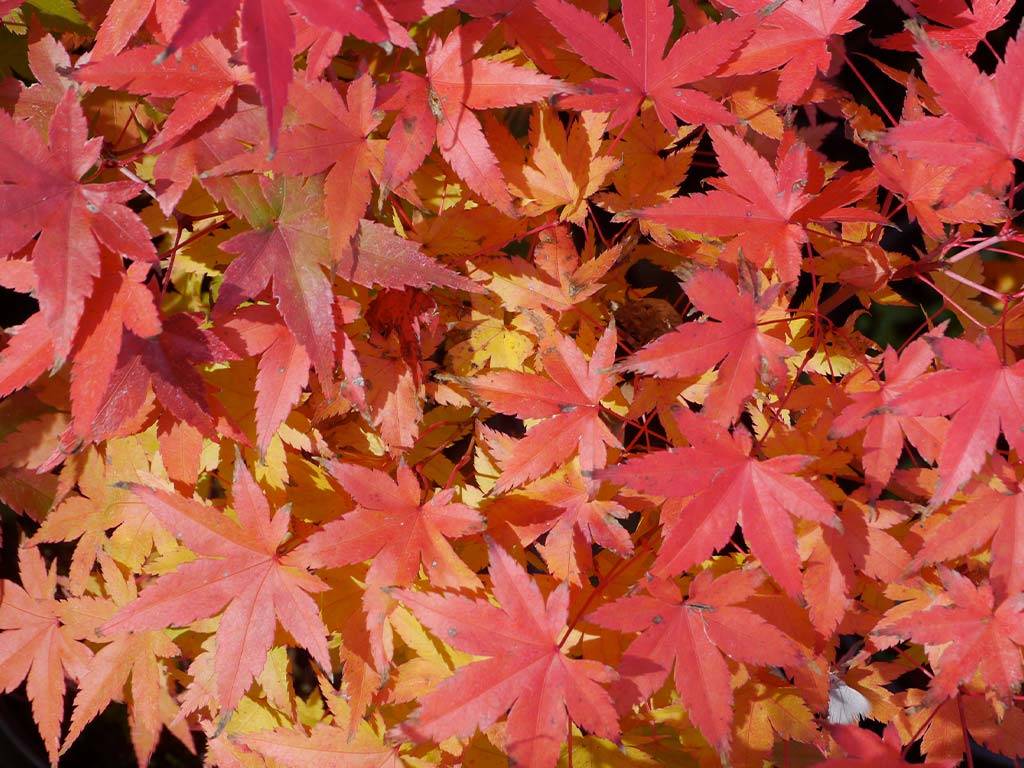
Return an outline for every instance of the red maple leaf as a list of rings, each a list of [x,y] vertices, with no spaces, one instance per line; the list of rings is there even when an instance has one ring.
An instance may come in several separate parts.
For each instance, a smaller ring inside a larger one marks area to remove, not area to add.
[[[0,397],[4,397],[17,390],[28,385],[51,367],[54,357],[52,337],[45,318],[41,312],[36,312],[21,325],[9,330],[10,336],[0,355]]]
[[[442,41],[433,37],[426,52],[426,77],[402,71],[390,85],[382,89],[378,107],[387,110],[398,110],[398,115],[389,133],[381,181],[382,190],[388,191],[405,181],[422,163],[436,141],[442,156],[473,191],[506,215],[515,216],[515,210],[497,159],[486,138],[479,120],[471,110],[511,107],[544,99],[566,88],[561,82],[545,75],[506,62],[474,58],[490,26],[479,22],[456,29]]]
[[[560,35],[547,23],[533,0],[456,0],[455,7],[475,18],[490,18],[505,35],[510,44],[521,48],[527,56],[543,70],[557,66],[559,44],[563,41]]]
[[[777,391],[788,380],[785,359],[797,353],[780,340],[763,332],[765,326],[759,325],[761,314],[774,303],[781,287],[778,283],[759,297],[742,290],[718,269],[699,272],[686,281],[684,288],[694,307],[717,322],[687,322],[650,343],[619,364],[620,368],[660,377],[681,377],[698,376],[719,365],[718,375],[704,404],[705,414],[724,424],[732,423],[739,415],[743,404],[753,392],[758,378]]]
[[[556,578],[578,586],[593,567],[593,549],[595,544],[625,557],[633,553],[633,542],[621,521],[630,513],[625,507],[597,492],[597,484],[583,477],[576,468],[556,473],[530,484],[519,493],[498,497],[486,511],[491,528],[498,517],[509,524],[525,548],[546,533],[545,541],[537,546],[551,574]],[[501,455],[515,447],[514,439],[484,427],[480,431],[493,455]]]
[[[87,300],[73,354],[71,390],[73,424],[70,429],[78,438],[89,439],[94,436],[91,429],[102,407],[128,333],[139,339],[152,339],[161,333],[162,325],[153,290],[143,283],[149,270],[147,264],[137,263],[125,270],[119,256],[104,251],[102,255],[101,275],[93,295]]]
[[[309,177],[328,171],[322,182],[325,210],[331,214],[326,220],[330,236],[331,252],[334,256],[348,248],[372,196],[372,177],[379,165],[368,137],[380,120],[373,110],[375,88],[371,78],[363,76],[350,83],[343,97],[332,84],[324,81],[304,81],[295,86],[291,99],[296,118],[281,135],[279,145],[271,158],[272,146],[264,141],[256,142],[254,150],[236,155],[205,173],[209,175],[233,174],[245,170],[267,171],[308,181]],[[246,217],[266,215],[258,203],[257,209],[245,211]],[[235,141],[252,140],[242,136]]]
[[[1013,0],[974,0],[969,4],[963,0],[901,0],[899,4],[904,12],[913,17],[920,15],[937,23],[923,25],[924,31],[932,38],[959,51],[969,57],[989,34],[1007,22],[1007,16],[1014,6]],[[908,51],[913,50],[913,35],[908,29],[900,33],[888,36],[878,42],[881,47]]]
[[[992,75],[985,74],[963,53],[937,43],[922,33],[915,46],[920,55],[924,76],[935,92],[935,98],[946,113],[939,117],[926,117],[902,122],[888,131],[884,141],[911,156],[940,165],[955,165],[958,169],[959,181],[965,186],[989,186],[998,190],[1013,179],[1013,160],[1024,160],[1024,135],[1019,128],[1019,80],[1024,68],[1024,39],[1020,36],[1009,41],[1003,59]]]
[[[411,288],[425,289],[434,286],[440,286],[477,293],[483,292],[475,282],[451,270],[425,254],[418,244],[399,236],[393,228],[365,219],[360,222],[358,232],[351,248],[344,251],[336,270],[339,276],[356,283],[369,287],[377,286],[390,289]]]
[[[983,335],[975,345],[963,339],[949,338],[929,339],[940,360],[948,368],[922,377],[889,405],[895,414],[915,416],[952,416],[952,420],[938,456],[939,483],[932,500],[934,505],[945,502],[979,470],[1002,432],[1013,449],[1024,456],[1024,431],[1020,427],[1024,422],[1024,360],[1007,366],[1000,358],[991,338]]]
[[[79,179],[97,163],[103,139],[88,139],[86,120],[73,89],[65,92],[50,121],[49,145],[44,145],[36,131],[26,122],[16,120],[0,109],[0,215],[5,223],[0,228],[0,254],[7,255],[25,246],[38,232],[39,236],[32,248],[32,261],[37,283],[36,288],[42,314],[50,328],[52,345],[59,362],[69,354],[86,301],[100,268],[100,245],[133,259],[151,262],[157,257],[147,227],[126,204],[143,186],[131,181],[84,185]]]
[[[619,712],[626,712],[637,702],[648,698],[660,688],[674,667],[675,687],[691,721],[720,753],[727,756],[730,750],[733,715],[733,688],[726,656],[751,665],[795,666],[803,659],[795,643],[778,629],[740,603],[750,597],[763,579],[755,571],[733,571],[713,580],[710,570],[699,573],[690,585],[687,598],[681,598],[678,586],[668,580],[654,579],[644,583],[648,594],[626,596],[601,607],[587,618],[598,625],[623,632],[642,632],[628,647],[617,670],[621,678],[610,687]]]
[[[91,58],[97,60],[119,53],[125,48],[150,15],[157,0],[111,0],[105,16],[97,31]],[[180,17],[180,12],[175,14],[177,4],[171,0],[159,0],[163,18],[168,15]]]
[[[668,524],[668,531],[652,569],[657,576],[673,576],[709,558],[715,549],[725,546],[738,522],[752,553],[760,559],[768,573],[792,596],[802,594],[800,563],[791,514],[834,527],[840,523],[832,507],[807,480],[794,475],[812,460],[811,456],[785,455],[761,461],[751,456],[752,442],[748,432],[739,427],[731,436],[724,428],[690,411],[680,409],[675,412],[680,429],[690,442],[690,447],[650,453],[595,473],[599,477],[648,493],[671,498],[693,497]]]
[[[801,249],[809,240],[805,226],[810,221],[834,222],[849,221],[883,222],[884,218],[874,211],[849,206],[862,198],[877,185],[873,172],[853,172],[825,183],[819,156],[787,133],[779,146],[775,169],[747,143],[726,129],[711,126],[710,131],[719,165],[726,175],[708,180],[716,189],[708,193],[675,198],[659,206],[635,212],[641,219],[717,237],[732,237],[723,251],[723,257],[735,263],[741,254],[761,267],[772,258],[776,271],[784,282],[794,281],[800,275]]]
[[[191,425],[208,436],[213,434],[215,421],[207,396],[207,386],[194,364],[209,364],[235,359],[235,355],[212,331],[201,328],[197,317],[181,313],[164,320],[162,332],[152,337],[144,338],[129,330],[125,331],[115,365],[108,378],[94,418],[87,432],[78,437],[92,441],[102,440],[117,433],[131,419],[136,418],[143,407],[150,387],[165,409],[179,419]]]
[[[588,731],[608,740],[618,738],[619,727],[610,696],[600,684],[614,681],[615,673],[600,662],[566,657],[560,642],[568,615],[569,587],[563,583],[545,601],[535,583],[504,549],[489,541],[491,588],[501,608],[486,601],[403,590],[395,594],[427,628],[456,649],[486,658],[463,667],[420,700],[420,707],[401,728],[402,735],[441,741],[451,736],[466,738],[496,722],[507,710],[506,750],[516,764],[538,768],[554,767],[566,736],[567,716]]]
[[[829,73],[833,62],[832,47],[843,45],[841,36],[862,26],[852,18],[866,5],[866,0],[786,0],[769,15],[734,61],[725,68],[725,74],[747,74],[780,69],[778,95],[778,101],[788,104],[797,103],[810,87],[817,73]],[[760,0],[726,0],[725,5],[743,14],[751,14],[773,4]]]
[[[607,73],[610,77],[589,80],[581,86],[583,93],[562,98],[559,104],[577,109],[612,112],[611,127],[617,126],[633,118],[645,99],[650,98],[661,122],[671,132],[676,131],[676,117],[691,124],[733,124],[737,119],[718,102],[699,90],[689,86],[714,74],[744,42],[761,20],[755,15],[705,26],[678,38],[666,53],[666,47],[673,31],[674,13],[672,4],[663,0],[627,0],[623,4],[622,20],[630,45],[626,46],[616,31],[590,14],[562,0],[538,0],[537,6],[577,54],[593,69]]]
[[[150,269],[148,264],[137,263],[125,270],[120,257],[103,249],[101,253],[101,277],[92,295],[87,299],[73,350],[70,395],[73,422],[61,438],[64,447],[77,447],[81,441],[99,439],[93,429],[100,410],[109,404],[110,386],[127,333],[146,340],[161,333],[162,325],[151,290],[141,283]],[[14,335],[0,360],[0,396],[26,385],[43,373],[53,360],[53,337],[41,313],[35,313]],[[58,463],[64,458],[59,449],[50,462]],[[122,420],[133,414],[122,412]],[[112,425],[115,429],[121,422]]]
[[[963,575],[945,568],[939,570],[948,604],[936,605],[876,628],[876,634],[905,636],[916,642],[931,646],[946,645],[936,663],[936,673],[930,682],[925,702],[933,704],[957,694],[959,684],[968,682],[978,673],[986,685],[1006,700],[1018,688],[1024,678],[1020,650],[1024,643],[1024,598],[1018,593],[1007,596],[997,606],[992,587],[988,584],[976,585]]]
[[[1024,492],[1003,493],[984,487],[967,503],[959,507],[939,526],[928,531],[924,545],[915,557],[911,567],[917,569],[924,565],[965,556],[991,542],[992,562],[989,573],[994,591],[1000,596],[1017,594],[1024,591],[1024,519]]]
[[[607,459],[607,447],[622,447],[601,418],[601,400],[612,391],[616,377],[608,372],[613,362],[617,341],[614,325],[610,325],[597,343],[589,363],[574,342],[556,331],[542,357],[546,377],[530,373],[499,371],[477,376],[467,382],[474,394],[500,413],[541,421],[527,430],[526,437],[518,441],[502,462],[502,473],[495,487],[495,492],[502,492],[543,475],[578,451],[581,469],[587,471],[605,466]]]
[[[908,157],[906,153],[888,154],[877,144],[870,148],[871,157],[881,185],[899,194],[904,200],[909,211],[929,236],[939,240],[945,237],[944,223],[976,222],[993,223],[1003,221],[1008,217],[1005,205],[992,196],[977,189],[965,192],[957,178],[957,169],[954,164],[944,165]]]
[[[948,422],[940,417],[902,416],[892,412],[890,404],[924,374],[933,360],[933,353],[926,340],[921,339],[910,344],[899,357],[894,349],[887,347],[882,356],[885,380],[880,382],[876,376],[866,383],[865,391],[852,393],[853,402],[836,417],[828,434],[835,438],[845,437],[864,429],[862,461],[867,479],[876,494],[888,483],[902,453],[905,438],[929,461],[937,455],[942,444]]]
[[[818,536],[804,538],[804,544],[814,541],[804,570],[803,593],[808,605],[808,617],[819,634],[827,638],[835,632],[850,609],[852,596],[856,595],[865,577],[886,583],[901,581],[912,558],[888,529],[905,522],[904,503],[895,501],[873,501],[869,506],[866,501],[867,493],[847,498],[839,512],[840,528],[821,527]]]
[[[232,23],[241,5],[241,32],[245,47],[246,62],[253,75],[267,114],[271,151],[277,147],[280,127],[292,80],[295,31],[288,9],[292,9],[314,26],[326,28],[341,35],[354,34],[374,42],[389,40],[403,46],[412,47],[412,42],[407,33],[387,11],[388,6],[400,6],[400,0],[365,0],[354,4],[346,0],[205,0],[189,3],[167,47],[161,57],[161,62],[179,49],[199,41]],[[445,2],[427,3],[439,10]],[[423,8],[423,15],[434,11]]]
[[[480,580],[459,557],[447,541],[481,531],[485,524],[477,511],[453,500],[455,489],[441,490],[425,501],[421,498],[421,488],[414,472],[404,465],[399,467],[395,481],[384,472],[349,463],[332,462],[329,470],[357,504],[354,510],[327,524],[296,550],[296,556],[315,567],[337,567],[371,560],[365,579],[369,586],[362,600],[370,637],[370,652],[377,667],[382,673],[388,668],[390,657],[389,644],[383,638],[384,621],[391,608],[390,601],[379,588],[412,584],[419,575],[421,564],[432,583],[446,587],[474,589],[481,586]]]
[[[308,354],[274,309],[265,305],[252,305],[238,312],[226,325],[239,336],[240,346],[246,355],[260,355],[256,376],[255,423],[258,449],[264,454],[278,428],[288,416],[308,382],[311,362]]]
[[[909,768],[920,763],[910,763],[905,758],[896,724],[889,724],[881,737],[871,731],[855,725],[839,725],[831,727],[831,735],[846,754],[846,757],[835,757],[818,764],[822,768],[863,768],[867,766],[874,768]],[[955,768],[956,760],[940,760],[925,762],[921,768]]]
[[[238,255],[227,268],[218,298],[216,311],[225,314],[233,310],[245,299],[258,297],[269,284],[279,310],[289,330],[308,355],[325,392],[334,392],[335,341],[334,300],[329,273],[332,261],[327,221],[324,214],[324,184],[319,176],[306,179],[285,177],[261,182],[262,199],[253,204],[252,219],[253,229],[236,236],[221,245],[222,250]]]
[[[334,461],[329,466],[331,473],[357,504],[354,510],[327,524],[296,550],[296,556],[314,567],[335,567],[372,560],[366,579],[368,583],[377,586],[405,586],[417,580],[421,564],[433,585],[455,588],[476,588],[481,586],[479,579],[457,555],[447,540],[483,530],[483,521],[477,511],[463,504],[452,501],[456,489],[441,490],[426,501],[422,501],[420,485],[413,471],[404,465],[399,467],[395,481],[384,472],[353,464]]]
[[[295,554],[281,554],[279,548],[289,530],[289,513],[286,507],[272,515],[266,500],[240,456],[236,455],[232,488],[237,522],[218,510],[168,491],[135,484],[129,486],[159,521],[197,555],[196,559],[159,578],[100,628],[105,635],[187,625],[194,621],[222,613],[216,635],[215,667],[217,698],[224,710],[233,709],[263,667],[273,642],[277,621],[325,669],[331,669],[325,628],[316,604],[309,594],[325,591],[328,585],[305,570],[303,560]]]
[[[220,41],[210,38],[196,44],[158,65],[152,62],[162,49],[156,45],[142,46],[89,64],[73,73],[79,82],[103,86],[136,94],[174,99],[174,106],[159,132],[146,151],[157,154],[161,148],[181,138],[192,128],[219,108],[223,108],[234,94],[237,87],[252,80],[245,70],[231,65],[229,52]]]

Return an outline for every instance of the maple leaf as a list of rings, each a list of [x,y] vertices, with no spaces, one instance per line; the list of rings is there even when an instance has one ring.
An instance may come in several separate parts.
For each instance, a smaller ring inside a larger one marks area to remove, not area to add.
[[[887,131],[885,142],[913,157],[942,165],[956,165],[963,185],[990,186],[997,189],[1009,183],[1013,175],[1013,160],[1024,159],[1024,137],[1017,127],[1019,120],[1019,76],[1024,67],[1024,39],[1020,35],[1009,41],[1002,61],[992,75],[982,74],[967,56],[951,48],[938,44],[922,33],[914,47],[920,55],[924,76],[935,92],[935,98],[946,113],[939,117],[924,117],[903,122]]]
[[[906,521],[906,514],[901,502],[878,500],[867,503],[867,494],[859,492],[848,497],[839,512],[840,528],[822,527],[803,536],[800,541],[802,548],[811,547],[804,574],[804,595],[808,604],[808,615],[815,629],[826,638],[837,630],[850,608],[851,596],[856,595],[864,577],[887,583],[902,579],[912,558],[889,530]]]
[[[542,70],[556,68],[560,58],[559,45],[562,41],[561,37],[546,21],[533,0],[456,0],[455,7],[475,18],[490,18],[504,34],[510,45],[518,46]]]
[[[980,469],[986,457],[994,449],[1000,430],[1018,454],[1024,454],[1024,432],[1019,428],[1024,422],[1024,360],[1007,366],[1000,358],[990,337],[982,336],[975,345],[965,340],[945,337],[929,340],[939,359],[948,368],[922,376],[889,405],[895,414],[917,416],[953,416],[938,456],[939,483],[932,500],[934,505],[945,502]]]
[[[267,115],[271,152],[277,148],[281,124],[290,89],[295,42],[295,29],[289,14],[290,7],[314,26],[326,27],[341,34],[365,35],[370,41],[382,41],[394,38],[397,44],[412,47],[412,42],[403,28],[380,11],[393,3],[369,0],[355,4],[340,0],[207,0],[189,4],[158,63],[162,63],[174,52],[199,41],[232,23],[241,5],[241,32],[245,47],[247,64],[252,73]]]
[[[944,237],[944,224],[971,221],[990,223],[1005,220],[1007,212],[1003,204],[991,196],[977,190],[961,195],[955,183],[956,168],[952,165],[941,165],[908,157],[904,152],[894,155],[884,153],[877,144],[871,147],[871,156],[881,184],[902,196],[910,212],[928,235],[939,240]]]
[[[136,451],[109,449],[103,455],[97,448],[88,448],[81,454],[77,474],[77,483],[80,493],[66,496],[47,515],[28,543],[35,545],[45,542],[77,541],[68,571],[68,586],[71,594],[82,595],[98,557],[106,550],[113,552],[119,561],[132,568],[140,568],[156,542],[163,548],[172,542],[143,504],[126,491],[117,487],[118,483],[137,480],[141,471],[149,471],[150,463]]]
[[[206,384],[194,365],[221,362],[235,358],[234,354],[212,331],[201,328],[196,317],[181,313],[165,319],[161,332],[153,337],[143,338],[128,330],[124,334],[114,367],[108,377],[94,417],[86,433],[77,438],[99,441],[115,434],[134,418],[144,406],[150,386],[165,410],[207,435],[213,434],[215,423],[207,396]]]
[[[893,723],[886,727],[881,738],[871,731],[855,725],[839,725],[831,727],[831,735],[846,754],[845,758],[833,757],[819,764],[823,768],[856,768],[867,765],[883,768],[902,768],[914,765],[905,759],[897,728]],[[925,768],[953,768],[958,762],[952,760],[926,761]]]
[[[675,666],[674,683],[689,717],[713,747],[725,755],[729,754],[733,713],[733,691],[726,656],[752,665],[795,666],[803,659],[795,643],[773,625],[740,604],[752,594],[762,579],[755,571],[734,571],[713,579],[710,571],[703,571],[691,582],[687,598],[682,599],[677,585],[659,578],[646,582],[647,595],[629,595],[604,605],[587,618],[600,626],[624,632],[642,632],[628,647],[618,668],[620,678],[610,689],[621,713],[658,690]],[[750,636],[757,636],[757,643],[744,642]]]
[[[737,119],[718,102],[699,90],[687,87],[714,74],[744,43],[761,19],[753,16],[710,24],[681,36],[665,53],[673,29],[674,15],[672,4],[663,0],[629,0],[623,3],[622,20],[630,45],[626,46],[614,30],[588,13],[562,0],[538,0],[537,6],[577,54],[593,69],[607,73],[611,77],[592,79],[581,86],[584,93],[561,98],[560,104],[568,107],[612,112],[611,126],[618,126],[633,118],[645,99],[650,98],[659,119],[670,132],[676,129],[676,117],[691,124],[732,124]]]
[[[153,291],[144,284],[148,269],[145,263],[132,264],[126,271],[117,255],[105,251],[101,256],[101,269],[96,288],[87,301],[81,320],[74,351],[70,393],[71,397],[73,422],[69,430],[75,436],[86,439],[92,436],[91,428],[105,402],[104,396],[118,364],[119,356],[128,334],[132,334],[141,339],[151,339],[162,332],[162,320],[156,305]]]
[[[98,60],[121,52],[143,25],[153,9],[157,0],[112,0],[98,29],[92,50],[92,58]],[[173,4],[167,0],[159,0],[162,14],[172,12]]]
[[[750,434],[739,428],[731,435],[718,425],[690,411],[680,409],[674,412],[680,429],[692,445],[686,448],[650,453],[595,473],[596,477],[629,486],[643,492],[673,498],[693,497],[668,525],[668,531],[652,570],[658,576],[674,575],[705,560],[728,541],[738,522],[752,553],[760,559],[765,569],[789,595],[801,594],[801,575],[791,514],[834,527],[840,524],[832,507],[807,480],[794,475],[813,459],[807,456],[783,455],[761,461],[751,456]]]
[[[306,571],[302,560],[294,554],[280,554],[279,547],[288,531],[289,511],[284,507],[271,516],[269,505],[240,457],[236,456],[232,488],[237,522],[217,510],[165,490],[134,484],[128,486],[166,528],[174,532],[198,557],[160,578],[99,628],[106,635],[182,626],[220,613],[215,660],[217,701],[224,710],[232,710],[263,668],[274,639],[274,628],[278,621],[297,643],[304,647],[324,670],[331,668],[326,639],[327,632],[311,594],[325,591],[328,585]]]
[[[162,660],[178,656],[181,650],[161,630],[119,635],[97,652],[79,681],[70,726],[61,748],[61,754],[66,753],[89,722],[101,713],[113,700],[121,698],[130,678],[130,726],[132,739],[139,765],[147,766],[156,748],[161,729],[166,724],[171,731],[190,751],[194,750],[188,729],[183,722],[173,723],[173,715],[177,709],[167,687],[167,673]],[[93,608],[108,619],[118,607],[135,598],[136,590],[133,583],[121,576],[109,558],[103,560],[103,573],[106,586],[113,593],[113,600]]]
[[[758,297],[740,289],[720,270],[700,271],[685,282],[684,289],[694,306],[717,323],[684,322],[673,331],[656,339],[619,364],[620,368],[660,377],[683,377],[700,375],[719,364],[718,375],[704,404],[707,415],[725,425],[738,418],[743,404],[752,394],[758,377],[777,392],[787,379],[786,359],[797,353],[780,340],[764,333],[759,323],[762,314],[774,303],[781,287],[777,284]]]
[[[959,507],[940,525],[927,533],[924,546],[918,551],[911,566],[916,569],[924,565],[964,556],[991,542],[992,562],[989,573],[993,589],[998,596],[1014,595],[1024,591],[1024,571],[1021,567],[1021,542],[1017,540],[1024,523],[1024,492],[1002,493],[983,487],[969,502]]]
[[[34,78],[36,82],[26,87],[19,82],[17,86],[19,90],[13,112],[14,117],[24,119],[34,126],[43,135],[47,134],[50,120],[66,91],[74,85],[69,75],[72,68],[70,57],[67,51],[55,37],[47,35],[28,45],[27,59]]]
[[[692,127],[684,126],[672,132],[666,131],[652,110],[640,112],[640,117],[626,127],[616,152],[622,157],[622,165],[609,176],[615,190],[598,193],[591,198],[597,205],[615,214],[657,205],[671,198],[685,179],[698,144],[692,142],[684,146],[678,146],[695,131]],[[667,228],[641,221],[641,230],[661,243],[670,244],[672,239],[662,232]]]
[[[47,569],[39,551],[31,546],[19,549],[19,572],[22,585],[6,580],[0,582],[0,683],[0,690],[8,694],[26,680],[26,693],[31,703],[33,715],[53,765],[57,764],[61,725],[64,715],[65,678],[80,679],[88,669],[92,653],[82,640],[89,635],[69,613],[75,602],[56,600],[53,596],[57,583],[56,564]]]
[[[373,561],[366,577],[368,583],[377,586],[406,586],[418,578],[421,562],[433,585],[455,588],[478,588],[481,582],[456,554],[447,540],[483,530],[483,521],[477,511],[463,504],[452,501],[456,489],[441,490],[425,502],[421,501],[421,489],[415,474],[406,466],[400,466],[395,481],[383,472],[353,464],[334,461],[329,466],[331,473],[356,502],[356,509],[327,524],[296,550],[296,556],[316,567],[336,567],[366,561]]]
[[[151,263],[157,257],[145,224],[124,204],[139,192],[142,185],[129,181],[85,185],[79,180],[98,161],[102,138],[89,139],[85,118],[74,91],[66,90],[50,122],[48,147],[26,122],[13,119],[0,110],[0,215],[5,219],[0,234],[0,254],[11,254],[39,235],[31,251],[41,311],[50,329],[52,346],[58,363],[67,357],[73,342],[86,297],[92,292],[92,281],[100,272],[100,245],[131,258]]]
[[[222,250],[238,255],[226,269],[217,304],[217,312],[227,313],[235,309],[245,298],[257,298],[270,283],[280,312],[289,330],[308,355],[325,391],[334,391],[335,340],[334,301],[329,274],[332,264],[327,222],[324,213],[324,185],[319,177],[304,179],[286,177],[261,183],[263,200],[254,207],[252,218],[253,229],[235,236],[221,245]]]
[[[1005,24],[1014,3],[1005,0],[976,0],[969,4],[962,0],[910,0],[909,7],[902,9],[910,15],[919,14],[937,23],[924,25],[923,30],[931,38],[968,56],[972,54],[977,46],[985,40],[988,34]],[[913,32],[906,31],[885,37],[878,43],[883,47],[908,51],[913,50]]]
[[[372,174],[379,165],[368,137],[380,120],[373,108],[375,89],[372,80],[366,75],[349,84],[343,98],[332,84],[322,81],[303,82],[293,89],[292,103],[298,119],[281,134],[278,148],[270,158],[270,145],[260,141],[253,151],[237,154],[206,172],[207,175],[233,174],[243,170],[270,171],[274,173],[300,177],[305,184],[311,176],[327,171],[323,181],[323,207],[332,214],[326,219],[333,258],[348,248],[372,195]],[[265,215],[258,201],[254,210],[250,202],[243,214],[248,218]]]
[[[586,472],[606,465],[608,447],[622,447],[600,417],[601,402],[614,388],[615,376],[607,372],[613,362],[617,341],[614,325],[610,325],[599,340],[588,363],[576,344],[558,332],[554,332],[550,347],[541,354],[546,376],[509,371],[499,371],[478,376],[466,382],[474,394],[499,412],[525,419],[542,420],[530,428],[503,463],[503,470],[494,492],[502,492],[540,476],[578,452],[581,469]]]
[[[926,458],[931,459],[937,455],[946,432],[947,422],[940,417],[900,416],[892,412],[890,405],[925,373],[933,359],[933,353],[926,340],[917,340],[909,345],[901,356],[888,346],[881,357],[886,379],[882,383],[875,378],[866,383],[866,389],[852,394],[853,402],[836,417],[830,429],[830,437],[845,437],[864,429],[864,451],[862,460],[866,477],[877,494],[888,482],[901,455],[905,437]]]
[[[411,447],[415,441],[423,415],[421,383],[417,379],[416,372],[397,350],[374,349],[359,356],[365,380],[374,383],[367,392],[367,404],[372,415],[371,422],[387,445],[399,447]]]
[[[393,189],[408,178],[423,161],[436,141],[442,156],[469,187],[505,215],[516,216],[515,210],[497,159],[473,110],[511,107],[544,99],[567,88],[560,81],[542,74],[501,61],[475,58],[489,26],[477,24],[457,28],[443,40],[432,38],[425,57],[426,77],[402,71],[388,87],[382,89],[378,105],[381,109],[399,111],[389,134],[380,184],[384,191]]]
[[[487,510],[489,523],[493,530],[496,515],[502,516],[515,532],[524,548],[546,532],[545,542],[537,546],[551,574],[556,578],[579,586],[584,575],[592,570],[592,550],[595,543],[624,557],[633,552],[633,542],[620,521],[629,514],[626,508],[596,492],[595,484],[587,480],[573,467],[530,484],[519,493],[498,498]],[[500,454],[504,435],[487,431],[482,435],[494,454]]]
[[[205,39],[158,65],[152,62],[162,49],[156,45],[143,46],[90,63],[75,72],[75,79],[88,84],[99,85],[136,94],[174,99],[174,107],[147,151],[155,152],[181,138],[191,129],[218,109],[225,107],[239,85],[247,84],[251,79],[243,69],[231,66],[229,51],[217,39]]]
[[[587,730],[609,740],[619,737],[619,728],[611,698],[601,684],[611,682],[616,676],[607,666],[593,660],[568,658],[559,644],[568,615],[569,588],[563,583],[544,600],[538,587],[508,553],[491,541],[489,545],[491,588],[501,607],[486,601],[401,590],[395,594],[427,628],[456,649],[486,658],[463,667],[420,700],[420,707],[401,728],[403,735],[440,741],[451,736],[467,738],[477,729],[487,728],[509,711],[505,732],[507,753],[517,764],[548,768],[555,765],[566,735],[567,717]]]
[[[832,48],[843,35],[862,26],[852,18],[866,5],[866,0],[785,0],[758,28],[736,58],[725,67],[724,74],[747,74],[780,69],[777,100],[786,104],[796,104],[810,87],[816,75],[827,73],[833,65]],[[765,5],[761,0],[728,0],[725,5],[745,15],[761,10]]]
[[[559,219],[582,225],[587,215],[587,199],[603,186],[607,175],[622,163],[618,158],[599,154],[607,122],[606,118],[586,111],[566,131],[553,109],[543,105],[532,113],[529,139],[533,152],[523,151],[507,131],[502,131],[504,138],[498,150],[500,162],[512,193],[522,201],[523,212],[532,217],[560,207]],[[491,134],[500,129],[496,122],[489,126]]]
[[[818,156],[789,135],[779,146],[776,170],[748,144],[734,134],[722,128],[710,127],[711,134],[719,165],[726,175],[709,180],[716,189],[708,193],[675,198],[659,206],[635,212],[638,217],[668,226],[720,237],[732,236],[722,256],[735,263],[741,254],[759,266],[772,259],[776,271],[784,282],[792,282],[800,273],[801,247],[809,241],[804,225],[810,221],[883,221],[875,211],[848,206],[866,195],[876,184],[872,172],[854,172],[822,184],[816,192],[808,189],[807,180],[811,167],[819,162]]]
[[[572,241],[572,230],[565,224],[544,231],[538,234],[538,244],[534,250],[532,264],[523,260],[514,260],[504,257],[490,261],[479,260],[480,265],[490,276],[488,289],[500,297],[504,306],[528,309],[548,309],[557,312],[571,312],[599,292],[604,285],[600,281],[635,243],[634,239],[626,239],[597,255],[595,239],[590,236],[581,252]]]
[[[50,367],[54,357],[52,335],[49,329],[46,317],[40,312],[36,312],[23,324],[12,330],[11,336],[0,357],[0,397],[5,397],[11,393],[31,383]]]
[[[1006,700],[1024,679],[1020,650],[1024,643],[1024,603],[1019,593],[1008,596],[997,605],[992,587],[987,583],[976,585],[963,575],[940,566],[939,575],[949,604],[939,604],[877,627],[876,634],[904,637],[929,646],[946,646],[933,664],[937,672],[930,682],[924,703],[933,704],[956,695],[960,684],[969,682],[976,674],[998,695]]]
[[[279,315],[269,307],[256,305],[247,308],[228,321],[230,328],[238,333],[246,355],[260,354],[257,370],[255,411],[257,446],[263,456],[277,430],[285,420],[300,397],[303,389],[308,384],[311,361],[305,349],[282,322]]]
[[[321,724],[316,724],[309,735],[297,731],[282,728],[272,731],[246,734],[234,737],[232,741],[285,766],[301,768],[315,761],[316,765],[326,768],[400,768],[404,765],[394,748],[384,746],[362,729],[353,737],[343,728]]]
[[[440,286],[477,293],[483,291],[475,282],[442,265],[424,253],[418,244],[401,237],[390,227],[365,219],[360,222],[358,231],[351,248],[344,251],[336,269],[337,274],[351,281],[368,287],[377,286],[394,289],[414,287],[424,289],[435,286]]]
[[[1024,721],[1024,711],[1017,707],[1005,707],[999,701],[975,696],[959,696],[928,707],[922,704],[924,691],[912,689],[907,692],[905,709],[907,724],[916,734],[923,726],[925,730],[920,745],[921,754],[933,760],[943,760],[952,765],[958,765],[964,756],[963,734],[965,726],[972,739],[986,748],[1004,755],[1012,755],[1020,752]]]

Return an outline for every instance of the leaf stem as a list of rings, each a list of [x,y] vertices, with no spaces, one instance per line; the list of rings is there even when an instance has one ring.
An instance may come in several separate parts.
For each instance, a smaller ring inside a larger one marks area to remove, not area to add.
[[[872,98],[892,125],[896,125],[898,122],[893,116],[874,90],[848,56],[844,52],[844,61]]]

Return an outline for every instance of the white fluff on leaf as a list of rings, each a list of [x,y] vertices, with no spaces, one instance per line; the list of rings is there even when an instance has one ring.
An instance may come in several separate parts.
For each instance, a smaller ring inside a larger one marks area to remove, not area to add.
[[[831,724],[850,724],[858,722],[870,714],[871,706],[869,702],[860,692],[840,681],[833,681],[829,693],[829,702],[828,719]]]

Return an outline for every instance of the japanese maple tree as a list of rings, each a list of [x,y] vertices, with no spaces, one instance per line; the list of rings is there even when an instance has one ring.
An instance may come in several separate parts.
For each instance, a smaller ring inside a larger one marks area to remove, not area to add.
[[[1021,4],[996,0],[0,0],[0,764],[6,765],[402,768],[610,766],[979,766],[1024,760],[1024,110]]]

